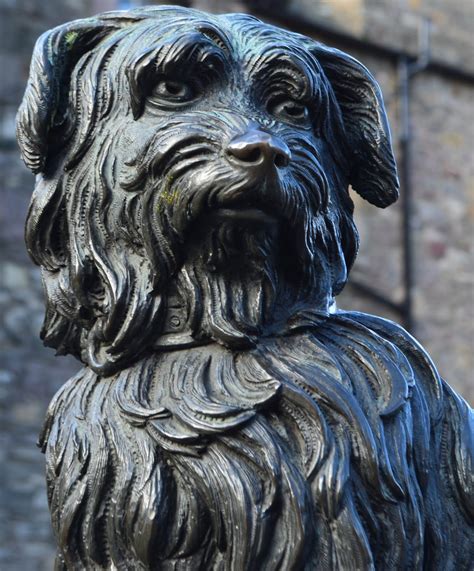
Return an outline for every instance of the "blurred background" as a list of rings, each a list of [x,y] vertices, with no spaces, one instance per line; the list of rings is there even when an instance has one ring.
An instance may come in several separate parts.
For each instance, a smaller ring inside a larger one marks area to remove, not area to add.
[[[474,72],[474,5],[471,0],[270,0],[241,1],[191,0],[177,3],[214,12],[248,12],[276,24],[313,37],[352,54],[374,73],[384,92],[402,181],[402,201],[387,210],[378,210],[354,196],[358,226],[361,234],[361,250],[349,284],[339,299],[339,307],[383,315],[405,325],[429,351],[441,373],[472,405],[474,401],[474,272],[473,268],[474,232],[474,131],[473,110]],[[45,30],[66,21],[105,11],[140,6],[140,2],[113,0],[0,0],[0,380],[0,570],[52,570],[54,555],[44,483],[44,459],[35,445],[47,405],[56,390],[80,367],[72,358],[56,358],[52,350],[43,348],[38,337],[43,315],[43,306],[39,272],[28,259],[23,242],[23,226],[34,178],[21,163],[15,141],[14,119],[26,83],[30,58],[35,40]]]

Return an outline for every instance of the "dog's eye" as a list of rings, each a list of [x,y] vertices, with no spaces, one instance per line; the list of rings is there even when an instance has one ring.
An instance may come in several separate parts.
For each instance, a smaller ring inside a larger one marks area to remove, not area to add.
[[[173,102],[184,102],[192,100],[194,96],[194,92],[190,85],[183,81],[168,79],[161,79],[155,86],[151,95],[160,99]]]
[[[308,108],[302,103],[292,100],[280,100],[276,102],[269,102],[269,112],[285,121],[295,121],[299,122],[306,121],[309,116]]]

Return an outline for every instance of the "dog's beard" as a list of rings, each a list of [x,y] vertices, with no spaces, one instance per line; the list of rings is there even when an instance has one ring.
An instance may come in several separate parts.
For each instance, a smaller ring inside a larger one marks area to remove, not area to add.
[[[278,228],[272,227],[255,228],[234,220],[217,220],[204,230],[190,249],[190,253],[185,262],[181,273],[187,273],[199,294],[194,298],[201,311],[200,335],[217,338],[229,344],[246,344],[252,341],[253,337],[262,333],[262,328],[269,325],[267,321],[274,312],[280,285],[277,255]]]
[[[328,182],[316,158],[316,150],[306,141],[298,141],[294,167],[281,176],[275,169],[257,177],[251,170],[236,168],[220,157],[218,149],[223,144],[215,139],[214,130],[175,134],[172,126],[163,134],[159,132],[129,165],[128,179],[121,182],[124,188],[142,193],[143,239],[147,255],[156,269],[156,291],[169,291],[176,287],[191,287],[192,291],[179,292],[180,298],[196,301],[192,313],[201,313],[198,334],[218,339],[228,344],[246,344],[265,329],[276,327],[275,318],[280,322],[287,320],[298,306],[309,300],[314,308],[325,311],[332,296],[332,274],[328,262],[329,258],[326,221],[322,214],[328,206]],[[342,259],[332,259],[333,265],[344,264]],[[184,272],[187,279],[178,276]]]

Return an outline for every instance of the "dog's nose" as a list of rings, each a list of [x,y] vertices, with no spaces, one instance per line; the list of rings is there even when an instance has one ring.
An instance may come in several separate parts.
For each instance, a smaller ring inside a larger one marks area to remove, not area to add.
[[[228,155],[233,159],[245,166],[262,165],[268,166],[273,165],[279,168],[287,166],[291,158],[291,153],[287,145],[280,139],[270,134],[258,129],[250,129],[244,134],[234,137],[230,142],[226,150]]]

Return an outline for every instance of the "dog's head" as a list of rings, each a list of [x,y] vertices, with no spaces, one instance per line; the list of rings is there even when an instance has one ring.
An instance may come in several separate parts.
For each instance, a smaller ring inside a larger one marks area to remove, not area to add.
[[[197,11],[167,7],[112,13],[67,24],[44,34],[36,44],[29,81],[18,117],[18,137],[24,161],[38,177],[27,221],[26,238],[30,255],[42,267],[48,308],[42,335],[46,344],[75,355],[98,372],[107,373],[126,365],[156,343],[163,331],[166,311],[173,303],[186,305],[192,315],[192,334],[196,339],[213,338],[228,344],[251,342],[263,334],[277,331],[307,308],[324,313],[342,288],[357,251],[357,233],[352,220],[353,206],[347,190],[349,185],[370,202],[384,208],[397,198],[398,186],[387,121],[378,85],[365,67],[351,57],[305,37],[268,25],[246,15],[209,16]]]

